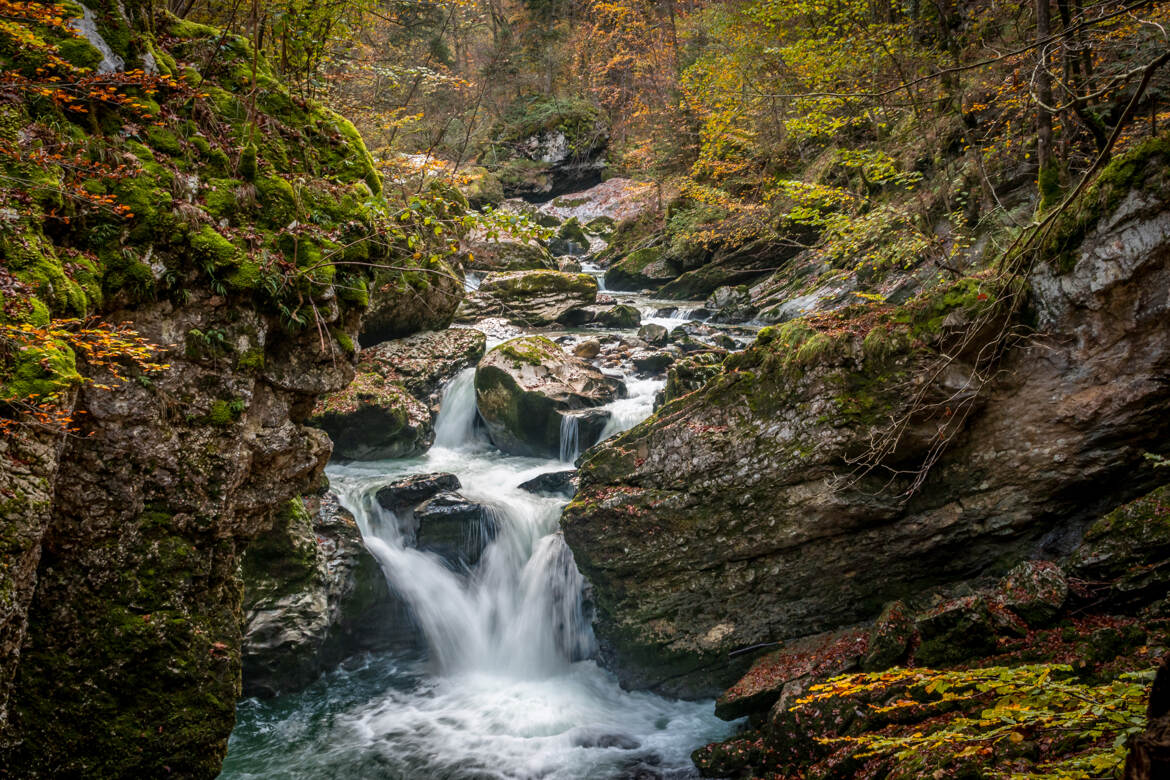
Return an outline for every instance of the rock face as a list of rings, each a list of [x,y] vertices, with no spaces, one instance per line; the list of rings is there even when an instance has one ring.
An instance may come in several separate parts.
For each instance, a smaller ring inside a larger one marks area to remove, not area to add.
[[[625,387],[619,380],[606,376],[584,361],[566,354],[554,343],[544,337],[530,336],[508,341],[491,350],[477,368],[475,380],[478,407],[492,441],[500,449],[513,454],[551,458],[560,456],[562,419],[568,415],[576,418],[578,441],[582,450],[596,441],[607,419],[605,415],[589,414],[588,410],[625,395]]]
[[[1015,347],[1000,361],[997,381],[971,396],[982,381],[970,363],[1004,326],[995,302],[1008,297],[989,280],[967,279],[895,307],[861,325],[853,312],[764,330],[753,348],[728,358],[717,377],[663,407],[650,420],[590,453],[582,466],[580,490],[563,517],[565,536],[596,595],[599,637],[612,648],[622,682],[690,695],[713,692],[735,672],[725,662],[727,652],[758,643],[809,635],[878,615],[884,602],[984,574],[1001,574],[1021,559],[1067,553],[1094,515],[1152,485],[1153,469],[1143,467],[1142,451],[1164,452],[1170,396],[1162,379],[1170,366],[1170,186],[1166,153],[1155,147],[1137,167],[1159,175],[1124,178],[1134,160],[1117,160],[1085,198],[1091,206],[1073,211],[1057,229],[1028,280],[1042,338]],[[883,466],[914,472],[932,452],[939,457],[909,500],[910,479],[849,466],[872,456]],[[963,397],[974,398],[958,428],[945,413]],[[891,420],[902,420],[897,437],[882,439]],[[935,450],[939,438],[953,438],[948,449]],[[909,386],[924,405],[910,405]],[[888,444],[875,456],[874,440]]]
[[[459,321],[473,321],[483,317],[500,316],[518,325],[529,326],[544,326],[560,321],[571,310],[592,304],[597,296],[597,282],[592,276],[582,273],[570,273],[547,270],[493,273],[485,277],[476,291],[468,296],[459,310]]]
[[[355,380],[344,389],[319,401],[309,422],[329,434],[337,457],[358,460],[410,457],[424,454],[434,441],[434,422],[443,385],[463,369],[475,364],[484,352],[485,336],[480,331],[458,328],[416,334],[407,338],[384,343],[360,353]]]
[[[243,559],[245,624],[242,654],[244,696],[266,696],[302,689],[322,672],[355,652],[380,649],[408,641],[410,624],[402,604],[393,598],[377,561],[366,550],[353,517],[330,494],[320,498],[294,499],[269,531],[250,545]]]
[[[413,267],[412,255],[387,243],[358,240],[379,232],[381,180],[353,125],[318,104],[292,95],[242,38],[176,19],[148,2],[89,2],[110,44],[128,64],[150,54],[161,72],[180,82],[198,82],[207,99],[191,100],[186,88],[153,94],[167,120],[140,133],[118,131],[140,115],[105,106],[100,129],[87,118],[75,125],[49,101],[6,101],[0,143],[16,149],[21,128],[38,127],[38,143],[74,145],[125,167],[127,175],[93,180],[130,213],[112,218],[107,208],[75,211],[77,229],[43,231],[53,199],[37,195],[7,215],[0,256],[10,258],[17,242],[25,271],[10,263],[20,296],[38,318],[95,316],[127,326],[152,345],[165,369],[145,374],[129,360],[121,379],[57,344],[17,377],[7,356],[0,367],[3,396],[31,381],[64,384],[63,410],[75,420],[76,436],[3,438],[0,591],[0,768],[18,777],[214,777],[219,773],[241,688],[242,598],[240,559],[249,542],[263,535],[289,500],[317,490],[332,446],[324,432],[303,425],[318,395],[343,389],[353,377],[354,340],[370,288],[367,265]],[[393,309],[396,289],[412,301],[417,279],[391,273],[372,291]],[[40,165],[39,193],[60,193],[62,171]],[[247,113],[236,98],[246,70],[258,93]],[[330,264],[338,252],[354,265]],[[74,54],[89,45],[70,37]],[[0,317],[11,326],[11,306]]]
[[[724,286],[717,289],[707,298],[704,307],[714,313],[710,316],[712,321],[730,323],[745,322],[751,319],[757,314],[757,310],[751,301],[751,294],[746,286],[742,285],[737,287]]]

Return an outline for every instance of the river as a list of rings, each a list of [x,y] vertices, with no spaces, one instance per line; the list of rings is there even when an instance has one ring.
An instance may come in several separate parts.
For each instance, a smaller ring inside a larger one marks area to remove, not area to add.
[[[356,657],[301,692],[268,700],[246,699],[238,705],[238,719],[221,779],[280,778],[523,779],[685,778],[696,776],[688,755],[698,746],[725,737],[732,727],[714,717],[712,701],[686,702],[621,689],[613,675],[596,664],[594,638],[583,603],[584,583],[557,526],[566,499],[531,494],[518,486],[540,473],[568,469],[578,453],[574,429],[562,432],[562,461],[509,456],[492,447],[477,428],[472,368],[453,379],[445,389],[436,426],[436,444],[421,458],[333,464],[327,470],[333,490],[357,519],[368,549],[377,557],[393,590],[407,603],[426,650]],[[439,472],[457,474],[464,497],[491,508],[497,534],[473,569],[457,571],[432,554],[408,546],[392,513],[373,500],[377,489],[405,476]],[[653,398],[664,380],[628,375],[628,397],[613,403],[606,437],[635,425],[652,412]],[[655,304],[635,296],[648,321],[677,325],[687,312],[655,317]]]

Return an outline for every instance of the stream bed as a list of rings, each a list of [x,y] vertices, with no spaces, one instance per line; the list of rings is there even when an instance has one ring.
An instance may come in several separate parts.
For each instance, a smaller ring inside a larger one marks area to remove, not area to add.
[[[686,702],[621,689],[614,677],[592,660],[596,649],[584,598],[585,584],[557,527],[566,499],[528,493],[518,485],[540,474],[572,468],[576,439],[563,439],[561,461],[509,456],[492,447],[476,424],[474,369],[466,369],[446,386],[440,407],[434,447],[420,458],[331,464],[327,470],[333,489],[357,520],[367,547],[378,559],[394,592],[405,600],[426,650],[358,656],[301,691],[268,700],[247,699],[238,703],[238,718],[221,778],[402,778],[597,780],[623,778],[642,780],[697,777],[689,757],[693,749],[729,734],[733,726],[714,717],[712,701]],[[435,555],[409,547],[394,516],[373,498],[378,489],[405,476],[441,472],[455,473],[468,500],[490,507],[496,535],[473,568],[456,571]],[[628,396],[609,405],[612,416],[603,436],[630,428],[649,415],[663,379],[628,376]],[[677,325],[687,313],[655,318],[653,302],[639,300],[645,321]],[[589,330],[575,337],[593,337],[602,332]]]

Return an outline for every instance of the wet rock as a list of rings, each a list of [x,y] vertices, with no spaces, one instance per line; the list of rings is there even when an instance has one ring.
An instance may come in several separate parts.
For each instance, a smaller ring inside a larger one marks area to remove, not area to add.
[[[600,326],[621,329],[632,329],[638,327],[641,320],[641,315],[637,308],[624,304],[619,304],[599,312],[594,322]]]
[[[432,413],[429,407],[409,393],[399,384],[371,372],[358,376],[345,391],[320,401],[308,423],[326,432],[334,446],[334,456],[345,459],[366,460],[412,457],[425,453],[434,441]]]
[[[650,345],[655,346],[661,346],[667,343],[669,333],[664,326],[654,323],[648,323],[639,327],[638,338]]]
[[[379,565],[364,546],[354,518],[330,495],[295,502],[279,517],[273,528],[250,545],[243,560],[244,586],[243,695],[266,697],[299,690],[354,653],[410,643],[414,630],[403,605],[391,594]]]
[[[1057,565],[1048,561],[1025,561],[1014,568],[1000,581],[993,596],[996,601],[1010,610],[1031,626],[1049,626],[1061,613],[1068,595],[1068,585],[1063,573]]]
[[[659,318],[671,318],[678,312],[678,308],[673,306],[668,306],[666,307],[662,307],[656,310],[655,316]]]
[[[493,443],[505,452],[540,457],[559,457],[562,417],[575,412],[580,423],[579,439],[581,450],[593,444],[601,430],[596,424],[605,412],[585,416],[579,413],[625,395],[625,387],[619,380],[606,376],[584,361],[567,355],[554,342],[542,337],[530,336],[505,342],[490,351],[477,368],[475,380],[478,408]]]
[[[466,270],[481,272],[497,272],[550,269],[556,269],[556,259],[541,245],[508,238],[498,239],[482,239],[466,241],[466,249],[472,256],[465,264]]]
[[[562,272],[573,273],[578,273],[582,271],[582,268],[580,262],[568,257],[556,257],[556,269]]]
[[[601,352],[601,343],[596,339],[588,339],[576,345],[573,350],[573,354],[578,357],[585,359],[591,359],[597,357]]]
[[[709,309],[702,307],[694,308],[689,312],[688,319],[694,321],[705,321],[711,318],[712,313]]]
[[[670,352],[664,351],[655,351],[657,352],[643,353],[635,355],[632,360],[633,364],[638,371],[647,374],[656,375],[664,373],[675,361],[675,357]]]
[[[414,475],[396,481],[379,489],[376,494],[376,500],[382,507],[395,512],[411,508],[442,492],[456,491],[462,486],[456,475],[449,473],[428,473]]]
[[[437,404],[445,385],[464,369],[475,365],[485,352],[486,337],[484,333],[475,329],[453,327],[438,331],[424,332],[366,349],[359,354],[357,370],[359,374],[372,372],[401,385],[414,397],[430,406]]]
[[[575,274],[546,270],[495,273],[486,276],[476,291],[468,296],[459,310],[458,318],[462,321],[471,321],[488,316],[500,316],[513,323],[524,326],[539,326],[551,324],[563,318],[567,312],[593,303],[597,295],[597,282],[591,275],[580,273]]]
[[[575,493],[577,484],[577,470],[565,470],[543,474],[519,484],[520,488],[529,492],[538,494],[563,495],[570,498]]]
[[[472,502],[455,492],[440,492],[418,504],[412,511],[413,537],[418,549],[436,554],[453,567],[472,566],[478,562],[484,550],[496,536],[497,526],[493,513],[485,506]]]
[[[757,308],[752,304],[751,295],[746,285],[742,285],[735,287],[725,286],[716,289],[705,301],[704,308],[713,312],[708,319],[715,322],[731,323],[744,322],[752,319],[757,313]]]
[[[587,748],[600,748],[604,749],[613,748],[624,750],[634,750],[641,747],[641,742],[628,735],[581,727],[575,730],[570,740],[571,744],[576,747]]]

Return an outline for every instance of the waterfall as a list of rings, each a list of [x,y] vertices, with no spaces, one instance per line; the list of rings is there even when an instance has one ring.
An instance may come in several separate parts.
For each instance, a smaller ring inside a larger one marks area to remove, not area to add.
[[[563,462],[574,463],[579,455],[579,418],[571,414],[562,414],[560,425],[560,434],[559,459]]]
[[[434,446],[449,449],[456,449],[469,445],[477,440],[475,428],[477,415],[476,398],[474,383],[475,368],[467,368],[450,381],[445,388],[440,403],[440,411],[435,423],[435,437]]]
[[[70,21],[71,26],[87,40],[102,55],[102,59],[97,68],[98,73],[107,73],[123,70],[125,63],[123,58],[114,53],[98,31],[95,16],[89,8],[80,3],[84,15],[79,19],[74,19]]]

